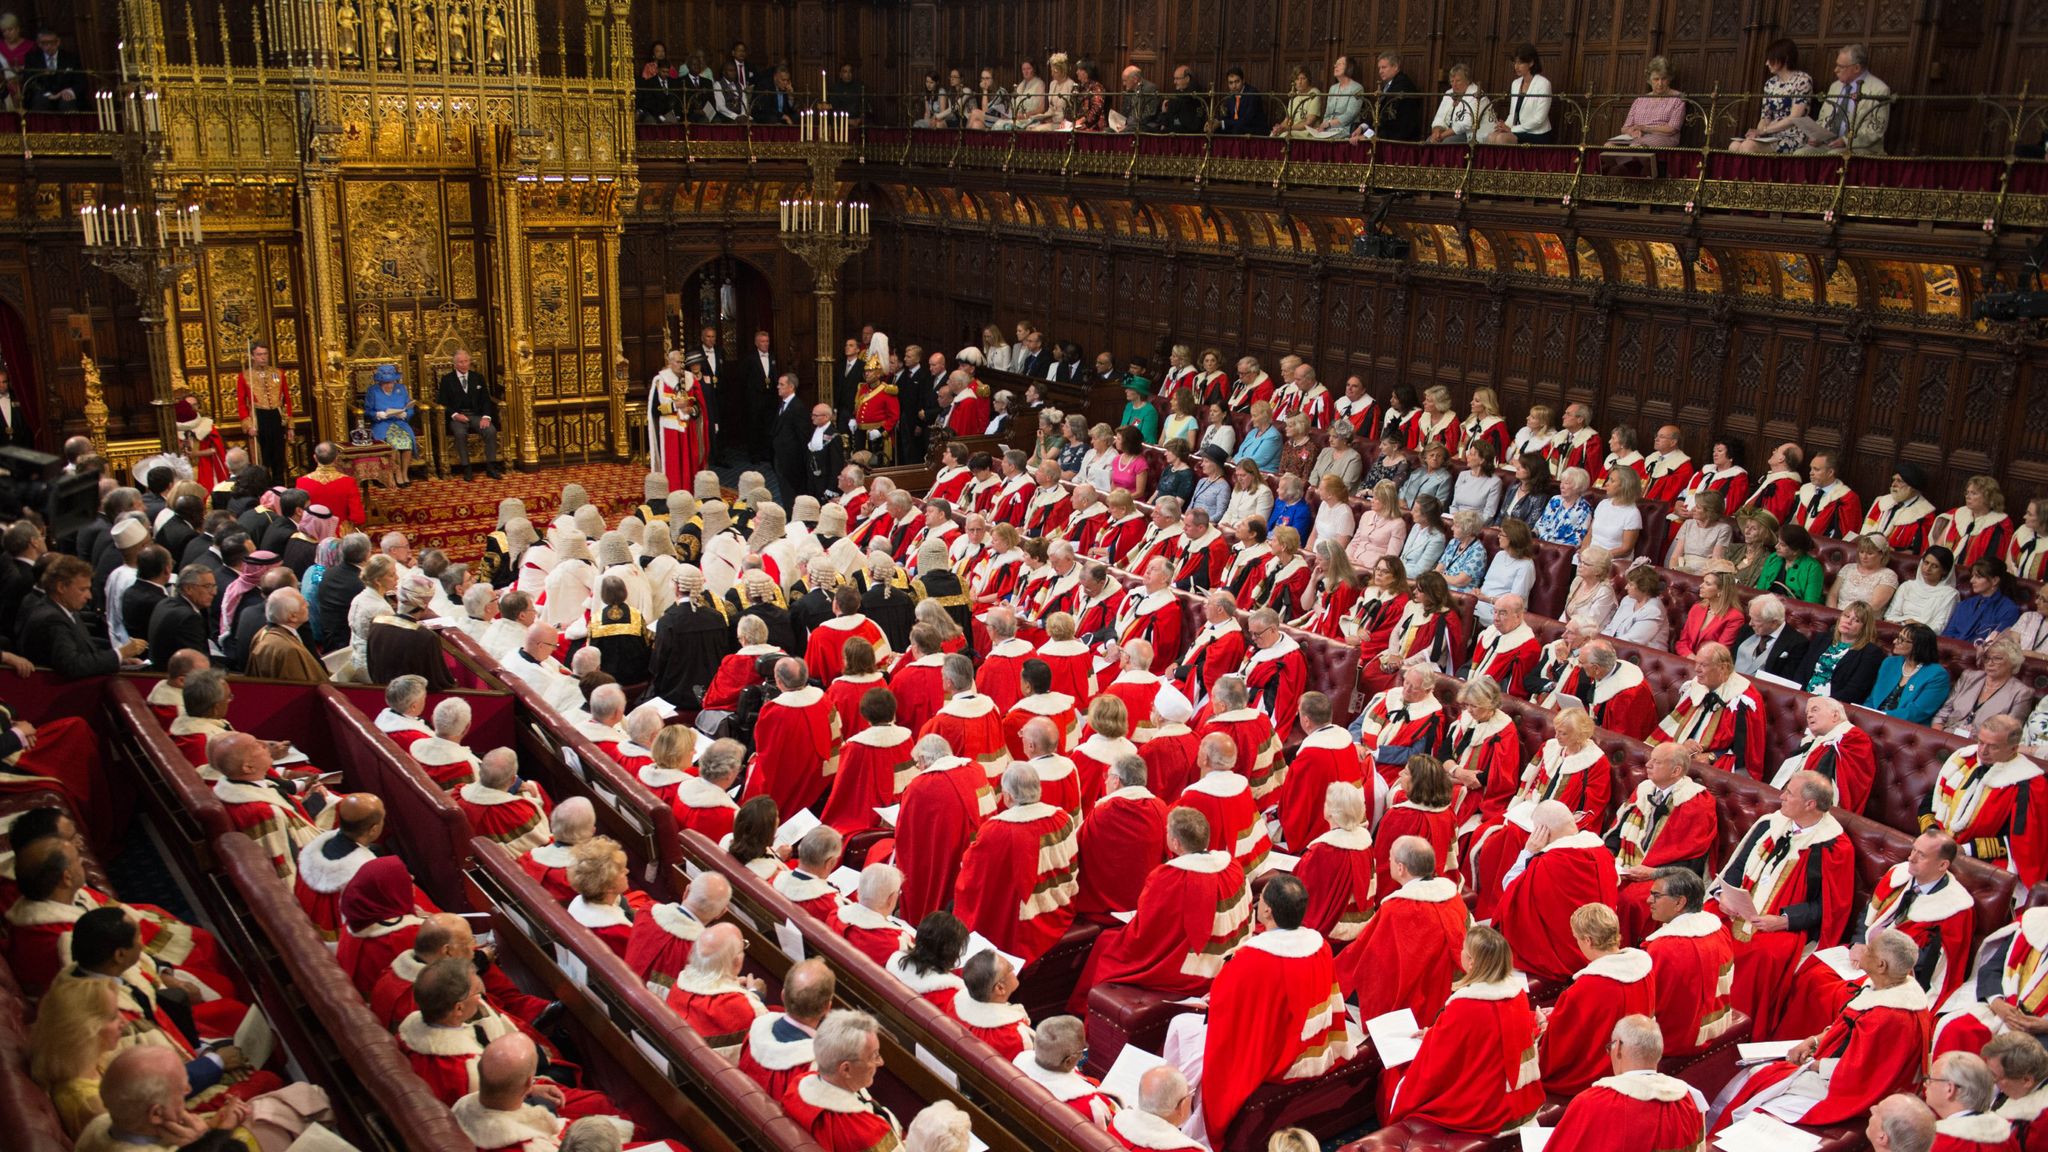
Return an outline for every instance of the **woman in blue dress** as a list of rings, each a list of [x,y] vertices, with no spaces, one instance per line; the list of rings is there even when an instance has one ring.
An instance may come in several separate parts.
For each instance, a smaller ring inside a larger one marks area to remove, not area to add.
[[[401,487],[408,485],[414,447],[414,434],[409,422],[416,410],[396,365],[384,364],[375,370],[373,387],[367,393],[364,406],[366,418],[371,422],[371,436],[393,448],[397,458],[397,484]]]

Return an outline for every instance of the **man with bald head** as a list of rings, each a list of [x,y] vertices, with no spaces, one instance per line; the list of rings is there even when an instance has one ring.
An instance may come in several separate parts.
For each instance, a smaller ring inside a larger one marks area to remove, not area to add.
[[[272,756],[268,745],[245,733],[230,732],[212,739],[208,751],[208,763],[221,778],[212,786],[214,794],[226,808],[231,823],[267,851],[279,876],[291,882],[295,877],[299,854],[320,833],[304,805],[272,776]],[[324,790],[314,784],[311,797],[324,801],[329,798]]]
[[[1177,1152],[1182,1149],[1201,1150],[1207,1148],[1181,1131],[1194,1109],[1194,1093],[1182,1071],[1169,1064],[1148,1069],[1140,1078],[1137,1099],[1116,1114],[1110,1122],[1109,1132],[1122,1146],[1135,1152]]]
[[[1874,1152],[1929,1152],[1935,1146],[1937,1120],[1932,1110],[1922,1100],[1902,1091],[1887,1097],[1872,1108],[1864,1133]]]
[[[1687,487],[1698,470],[1694,462],[1683,450],[1680,444],[1681,431],[1677,426],[1666,424],[1658,428],[1654,434],[1651,454],[1644,458],[1645,485],[1641,499],[1672,504]]]
[[[517,753],[509,748],[497,748],[483,755],[476,780],[457,789],[452,795],[457,807],[463,812],[475,834],[499,843],[515,860],[536,846],[550,842],[548,814],[537,786],[520,780]]]
[[[1536,667],[1542,655],[1542,644],[1526,621],[1526,601],[1521,595],[1508,591],[1482,607],[1490,608],[1491,622],[1476,635],[1464,676],[1485,675],[1491,677],[1511,695],[1525,700],[1529,694],[1525,679]]]
[[[740,1050],[755,1019],[768,1011],[759,997],[764,988],[760,979],[740,972],[745,958],[745,944],[739,928],[726,922],[704,929],[666,998],[667,1004],[709,1045],[729,1058]]]
[[[1698,1090],[1682,1081],[1657,1071],[1663,1055],[1663,1039],[1656,1020],[1646,1015],[1626,1015],[1614,1023],[1605,1051],[1613,1073],[1574,1095],[1556,1129],[1565,1141],[1561,1146],[1579,1152],[1621,1152],[1637,1148],[1673,1149],[1699,1147],[1704,1131],[1706,1103]]]
[[[780,813],[790,814],[813,805],[827,794],[826,766],[839,744],[841,735],[838,713],[823,690],[810,682],[806,662],[789,656],[774,664],[774,694],[759,711],[754,732],[755,752],[740,803],[762,795],[772,797]]]
[[[501,660],[501,669],[527,684],[547,706],[566,717],[582,709],[583,695],[577,682],[554,656],[562,636],[557,628],[542,619],[527,626],[520,648]]]
[[[1798,771],[1816,771],[1835,784],[1838,808],[1860,814],[1870,794],[1877,768],[1877,753],[1871,737],[1852,723],[1843,704],[1826,696],[1810,696],[1807,701],[1805,738],[1798,750],[1782,762],[1771,784],[1779,789]]]
[[[1213,731],[1200,739],[1197,754],[1198,779],[1184,790],[1174,803],[1199,811],[1208,822],[1210,848],[1227,852],[1249,879],[1265,869],[1272,847],[1265,820],[1252,796],[1252,786],[1238,769],[1239,750],[1229,734]]]
[[[1655,730],[1659,716],[1652,690],[1636,663],[1621,660],[1612,642],[1605,638],[1587,639],[1564,666],[1553,691],[1541,702],[1544,707],[1555,710],[1568,707],[1568,700],[1578,700],[1598,726],[1637,739],[1645,739]]]
[[[1583,905],[1596,904],[1613,911],[1616,903],[1617,870],[1614,856],[1596,832],[1579,830],[1576,813],[1559,801],[1546,799],[1535,806],[1531,836],[1504,882],[1495,923],[1511,945],[1517,969],[1543,980],[1568,981],[1586,960],[1572,934],[1572,916]]]
[[[837,984],[832,970],[821,960],[814,958],[794,964],[784,975],[782,986],[783,1009],[756,1017],[749,1028],[737,1065],[775,1099],[781,1099],[801,1078],[815,1070],[813,1040],[832,1004]]]
[[[1733,653],[1724,645],[1712,642],[1699,646],[1693,660],[1694,676],[1681,686],[1672,710],[1646,739],[1648,743],[1678,742],[1696,764],[1746,774],[1761,782],[1766,770],[1763,759],[1767,723],[1762,696],[1754,683],[1736,671]]]
[[[2048,812],[2048,782],[2040,765],[2020,752],[2021,720],[2003,713],[1986,720],[1977,731],[1977,742],[1954,751],[1943,765],[1932,789],[1921,799],[1921,828],[1937,827],[1953,836],[1966,855],[1996,863],[2017,873],[2022,884],[2030,886],[2048,877],[2048,830],[2039,814]]]
[[[513,1032],[488,1043],[477,1062],[477,1090],[459,1099],[452,1108],[453,1119],[477,1148],[501,1152],[541,1152],[555,1148],[566,1124],[542,1103],[529,1103],[529,1095],[534,1089],[539,1056],[537,1047],[529,1038]]]
[[[728,881],[717,873],[705,872],[691,881],[681,902],[651,904],[647,915],[636,917],[623,959],[626,964],[652,991],[665,992],[688,963],[694,947],[707,928],[727,915],[732,890]]]
[[[165,677],[154,684],[146,698],[147,704],[162,723],[168,727],[176,718],[185,714],[182,690],[187,676],[211,668],[210,658],[204,652],[190,648],[182,648],[173,653],[168,663]]]
[[[105,1111],[92,1119],[80,1133],[74,1147],[81,1152],[137,1152],[184,1147],[214,1130],[237,1133],[250,1117],[249,1104],[230,1096],[216,1111],[202,1118],[185,1107],[191,1086],[181,1054],[168,1047],[145,1045],[119,1050],[100,1077],[99,1095]]]
[[[337,941],[341,921],[338,908],[342,891],[364,865],[377,858],[372,846],[382,838],[386,816],[382,799],[368,792],[342,795],[335,803],[335,828],[319,834],[299,852],[293,884],[295,898],[327,942]]]

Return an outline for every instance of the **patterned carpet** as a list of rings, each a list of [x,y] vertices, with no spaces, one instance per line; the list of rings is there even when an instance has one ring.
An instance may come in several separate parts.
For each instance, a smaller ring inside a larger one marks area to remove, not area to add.
[[[416,481],[404,489],[376,489],[370,520],[380,528],[406,531],[415,550],[441,547],[455,563],[470,563],[480,556],[483,538],[494,528],[499,500],[512,496],[524,500],[537,529],[543,532],[556,513],[562,486],[573,481],[584,486],[592,502],[601,508],[609,525],[634,508],[643,500],[644,465],[625,463],[552,466],[533,472],[506,471],[504,480],[491,480],[480,472],[474,483],[456,479]]]

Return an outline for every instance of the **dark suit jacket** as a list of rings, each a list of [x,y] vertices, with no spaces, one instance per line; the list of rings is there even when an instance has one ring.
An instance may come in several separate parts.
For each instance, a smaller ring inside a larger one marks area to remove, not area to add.
[[[200,535],[199,531],[181,517],[172,516],[155,535],[156,543],[165,549],[176,563],[183,556],[187,545]]]
[[[20,635],[17,618],[21,612],[25,597],[34,586],[33,565],[10,557],[0,561],[0,635],[10,638]]]
[[[212,547],[210,542],[190,557],[189,563],[205,565],[216,578],[217,590],[216,595],[206,612],[207,636],[219,635],[221,602],[220,595],[236,577],[237,573],[227,567],[224,561]],[[187,546],[188,554],[192,551],[197,541]]]
[[[208,641],[210,633],[205,617],[181,595],[169,595],[157,606],[151,617],[147,634],[148,654],[153,666],[160,670],[167,670],[170,658],[179,650],[189,648],[202,652],[210,652]]]
[[[1380,139],[1401,142],[1420,141],[1425,136],[1423,100],[1414,81],[1403,70],[1381,86],[1376,133]]]
[[[9,422],[4,415],[0,415],[0,439],[12,445],[27,448],[34,448],[34,429],[28,421],[18,398],[13,400],[13,419]]]
[[[1149,118],[1144,128],[1149,131],[1185,134],[1200,134],[1206,126],[1207,111],[1201,96],[1192,92],[1174,92],[1169,94],[1160,110]]]
[[[807,477],[805,490],[823,500],[828,498],[844,465],[844,452],[838,435],[828,434],[823,450],[815,452],[808,451],[808,438],[804,444],[807,461]]]
[[[147,639],[155,610],[166,598],[167,592],[163,586],[138,580],[122,593],[120,604],[121,615],[130,637],[141,637]]]
[[[111,521],[101,515],[80,529],[75,540],[75,555],[91,563],[96,563],[103,549],[111,546]]]
[[[1269,120],[1263,95],[1248,84],[1237,93],[1224,93],[1219,96],[1217,106],[1218,132],[1224,134],[1265,135],[1269,129]]]
[[[68,612],[46,597],[26,606],[19,633],[19,654],[38,665],[53,668],[64,678],[75,679],[118,672],[121,658],[111,648],[104,634],[96,636],[80,616]]]
[[[1758,670],[1796,681],[1808,646],[1808,636],[1786,625],[1779,630],[1766,657],[1758,666]],[[1745,622],[1730,645],[1731,652],[1739,654],[1755,635],[1749,625]]]
[[[1038,352],[1026,354],[1023,360],[1016,368],[1017,374],[1035,379],[1044,379],[1046,369],[1050,362],[1050,352],[1042,348]]]
[[[244,596],[238,604],[235,622],[222,646],[230,670],[239,673],[246,670],[249,652],[257,633],[267,624],[265,599],[260,595],[253,592]]]
[[[764,376],[758,350],[750,347],[730,364],[736,377],[736,387],[725,391],[726,401],[734,411],[726,420],[747,420],[772,421],[778,399],[775,393],[775,376],[783,370],[782,364],[771,355],[768,371]],[[764,436],[757,444],[767,442]]]
[[[437,402],[444,410],[445,416],[460,412],[470,415],[472,424],[482,417],[491,417],[496,423],[497,407],[483,374],[473,369],[467,375],[467,388],[463,387],[454,371],[446,372],[439,382],[437,390]]]
[[[1871,643],[1847,651],[1842,654],[1828,683],[1830,697],[1844,703],[1862,703],[1875,688],[1877,676],[1887,653],[1883,644]],[[1819,661],[1833,641],[1832,636],[1821,635],[1811,639],[1792,679],[1803,688],[1809,682]]]
[[[854,401],[864,377],[863,361],[858,358],[850,368],[842,361],[838,362],[838,370],[831,402],[835,411],[835,422],[843,427],[844,421],[854,415]]]
[[[23,67],[24,80],[24,96],[30,98],[44,94],[53,95],[68,88],[73,90],[76,101],[82,108],[92,96],[88,90],[90,82],[81,65],[79,56],[73,51],[60,48],[56,55],[56,68],[46,68],[45,56],[39,48],[31,48]]]
[[[267,532],[274,524],[281,521],[281,517],[259,506],[243,512],[237,516],[236,522],[241,531],[250,537],[252,551],[256,550]],[[341,514],[339,509],[334,509],[337,515]]]
[[[793,500],[796,495],[811,491],[808,472],[808,440],[812,431],[809,407],[793,396],[785,408],[778,411],[773,409],[771,443],[774,467],[790,490],[784,494],[785,501]]]
[[[350,642],[349,606],[363,587],[360,571],[344,562],[325,570],[316,595],[320,628],[320,650],[326,653]]]

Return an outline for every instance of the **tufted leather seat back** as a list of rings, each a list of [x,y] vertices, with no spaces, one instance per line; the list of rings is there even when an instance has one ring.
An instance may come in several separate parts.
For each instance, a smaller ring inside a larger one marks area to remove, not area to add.
[[[350,791],[369,791],[384,799],[388,832],[396,838],[400,850],[413,865],[414,878],[440,908],[457,912],[469,908],[461,874],[467,863],[471,834],[466,818],[450,796],[405,752],[330,684],[309,690],[318,695],[331,737],[330,744],[335,762],[321,767],[342,771]]]

